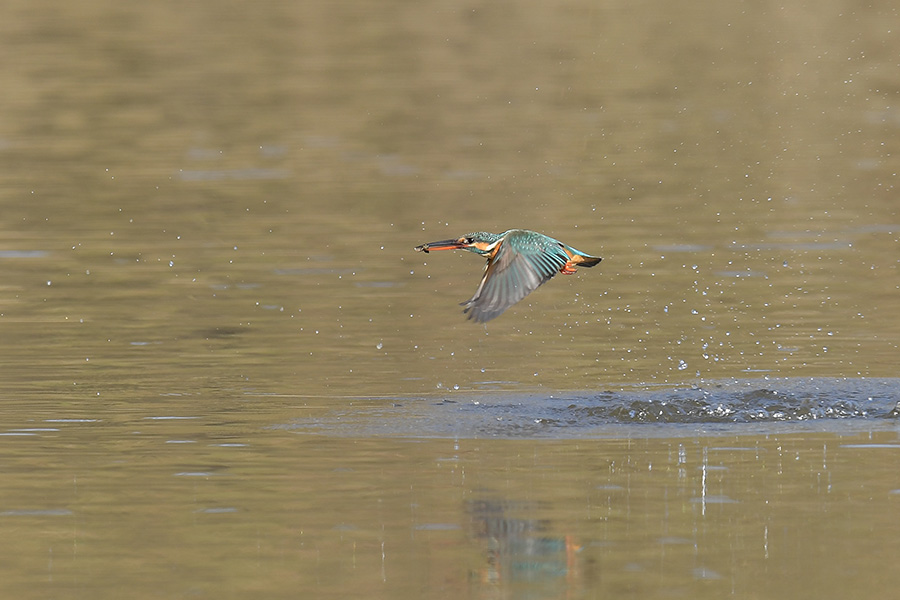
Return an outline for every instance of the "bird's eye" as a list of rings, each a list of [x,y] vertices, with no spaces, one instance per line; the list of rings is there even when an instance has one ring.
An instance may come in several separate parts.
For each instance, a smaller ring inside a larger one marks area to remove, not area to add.
[[[462,239],[462,242],[467,245],[472,244],[474,240],[470,237],[467,237]]]

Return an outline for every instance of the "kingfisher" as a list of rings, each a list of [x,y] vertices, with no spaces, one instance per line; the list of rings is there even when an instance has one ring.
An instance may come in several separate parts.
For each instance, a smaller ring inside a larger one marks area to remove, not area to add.
[[[575,267],[592,267],[600,262],[602,258],[588,255],[553,238],[534,231],[522,229],[511,229],[502,233],[474,232],[455,239],[427,243],[417,246],[415,250],[427,253],[433,250],[463,249],[487,258],[483,276],[472,298],[462,303],[470,320],[483,323],[495,318],[558,273],[569,275],[576,272]]]

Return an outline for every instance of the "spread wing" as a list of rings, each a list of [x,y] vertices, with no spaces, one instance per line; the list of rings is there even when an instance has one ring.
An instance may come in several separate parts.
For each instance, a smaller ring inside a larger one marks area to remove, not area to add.
[[[562,247],[556,244],[540,245],[524,243],[510,245],[510,240],[503,240],[495,254],[487,262],[484,275],[473,297],[462,304],[465,308],[464,313],[468,313],[468,318],[483,323],[495,318],[554,276],[566,264],[568,257]],[[522,246],[521,250],[512,249],[517,245]]]

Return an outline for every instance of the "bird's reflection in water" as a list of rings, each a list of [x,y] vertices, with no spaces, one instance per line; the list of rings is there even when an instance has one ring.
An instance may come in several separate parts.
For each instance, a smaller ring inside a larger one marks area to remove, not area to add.
[[[549,520],[519,517],[515,515],[533,513],[542,509],[541,504],[536,502],[483,499],[468,501],[467,511],[470,516],[470,534],[485,545],[486,565],[472,576],[481,582],[490,584],[533,583],[557,584],[571,582],[577,574],[577,554],[581,549],[572,535],[556,536],[549,534]]]

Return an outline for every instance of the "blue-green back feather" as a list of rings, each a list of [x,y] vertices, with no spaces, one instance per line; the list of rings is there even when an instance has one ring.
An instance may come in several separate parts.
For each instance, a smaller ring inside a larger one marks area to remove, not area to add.
[[[488,261],[482,281],[471,299],[463,303],[470,318],[480,322],[485,322],[496,317],[554,276],[566,264],[568,257],[561,243],[547,236],[524,230],[511,230],[497,237],[503,239],[493,258]]]

